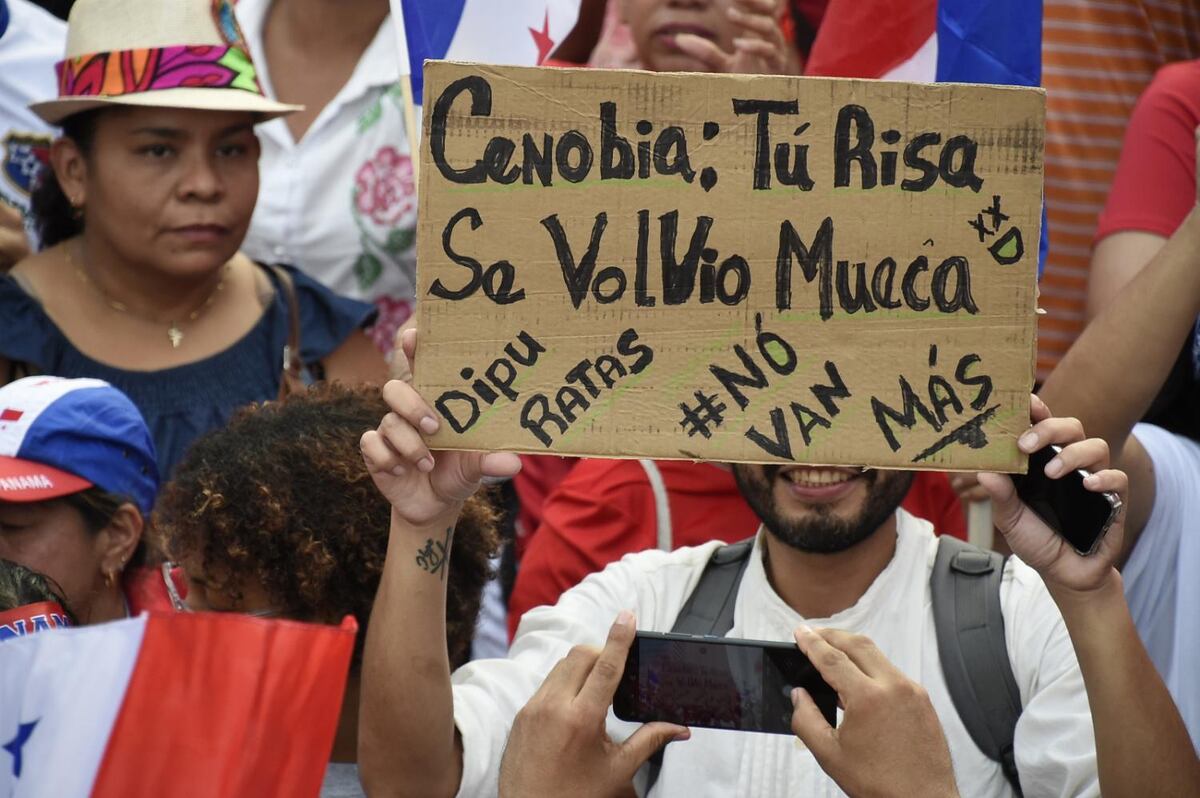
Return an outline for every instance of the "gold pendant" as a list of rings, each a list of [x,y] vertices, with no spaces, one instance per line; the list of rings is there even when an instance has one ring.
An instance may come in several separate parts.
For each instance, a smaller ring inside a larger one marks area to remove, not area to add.
[[[184,336],[183,333],[175,323],[172,323],[166,332],[173,348],[179,348]]]

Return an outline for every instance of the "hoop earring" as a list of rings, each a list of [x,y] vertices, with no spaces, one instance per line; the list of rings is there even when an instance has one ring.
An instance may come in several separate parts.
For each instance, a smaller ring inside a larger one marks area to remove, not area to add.
[[[115,573],[110,571],[104,573],[104,583],[107,588],[111,588],[115,585],[116,581]]]

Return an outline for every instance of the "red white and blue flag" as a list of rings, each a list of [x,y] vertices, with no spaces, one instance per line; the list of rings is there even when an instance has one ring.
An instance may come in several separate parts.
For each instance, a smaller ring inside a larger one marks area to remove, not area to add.
[[[806,74],[835,77],[879,78],[917,82],[950,82],[1037,86],[1041,83],[1042,0],[830,0],[806,65]],[[1046,225],[1043,217],[1039,256],[1039,275],[1045,260],[1047,250]]]
[[[575,26],[582,0],[391,0],[392,18],[398,29],[403,70],[412,76],[414,103],[422,105],[423,89],[422,64],[427,59],[444,59],[508,65],[538,65],[544,62]]]
[[[206,798],[257,798],[270,795],[317,796],[326,768],[338,720],[355,633],[353,619],[337,627],[258,619],[232,614],[149,614],[128,620],[16,637],[0,643],[0,796],[15,798],[105,798],[141,795]]]

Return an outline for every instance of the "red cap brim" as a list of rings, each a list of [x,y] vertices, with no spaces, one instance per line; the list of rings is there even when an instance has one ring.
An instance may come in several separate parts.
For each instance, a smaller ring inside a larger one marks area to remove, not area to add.
[[[93,487],[93,483],[74,475],[43,464],[12,457],[0,456],[0,501],[19,503],[29,503],[49,500],[77,493]]]

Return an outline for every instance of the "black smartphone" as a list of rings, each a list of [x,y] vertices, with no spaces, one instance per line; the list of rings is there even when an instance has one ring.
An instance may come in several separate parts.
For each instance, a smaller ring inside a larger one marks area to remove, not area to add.
[[[614,700],[614,712],[619,719],[636,722],[664,721],[695,727],[786,734],[790,735],[793,710],[790,691],[797,686],[807,690],[831,726],[836,724],[837,694],[794,644],[688,635],[638,632]]]
[[[1056,445],[1049,445],[1030,455],[1027,475],[1012,475],[1018,495],[1041,519],[1083,556],[1094,553],[1103,537],[1117,517],[1121,507],[1121,502],[1117,494],[1090,492],[1082,483],[1088,471],[1076,470],[1054,479],[1047,477],[1044,468],[1063,449]]]

